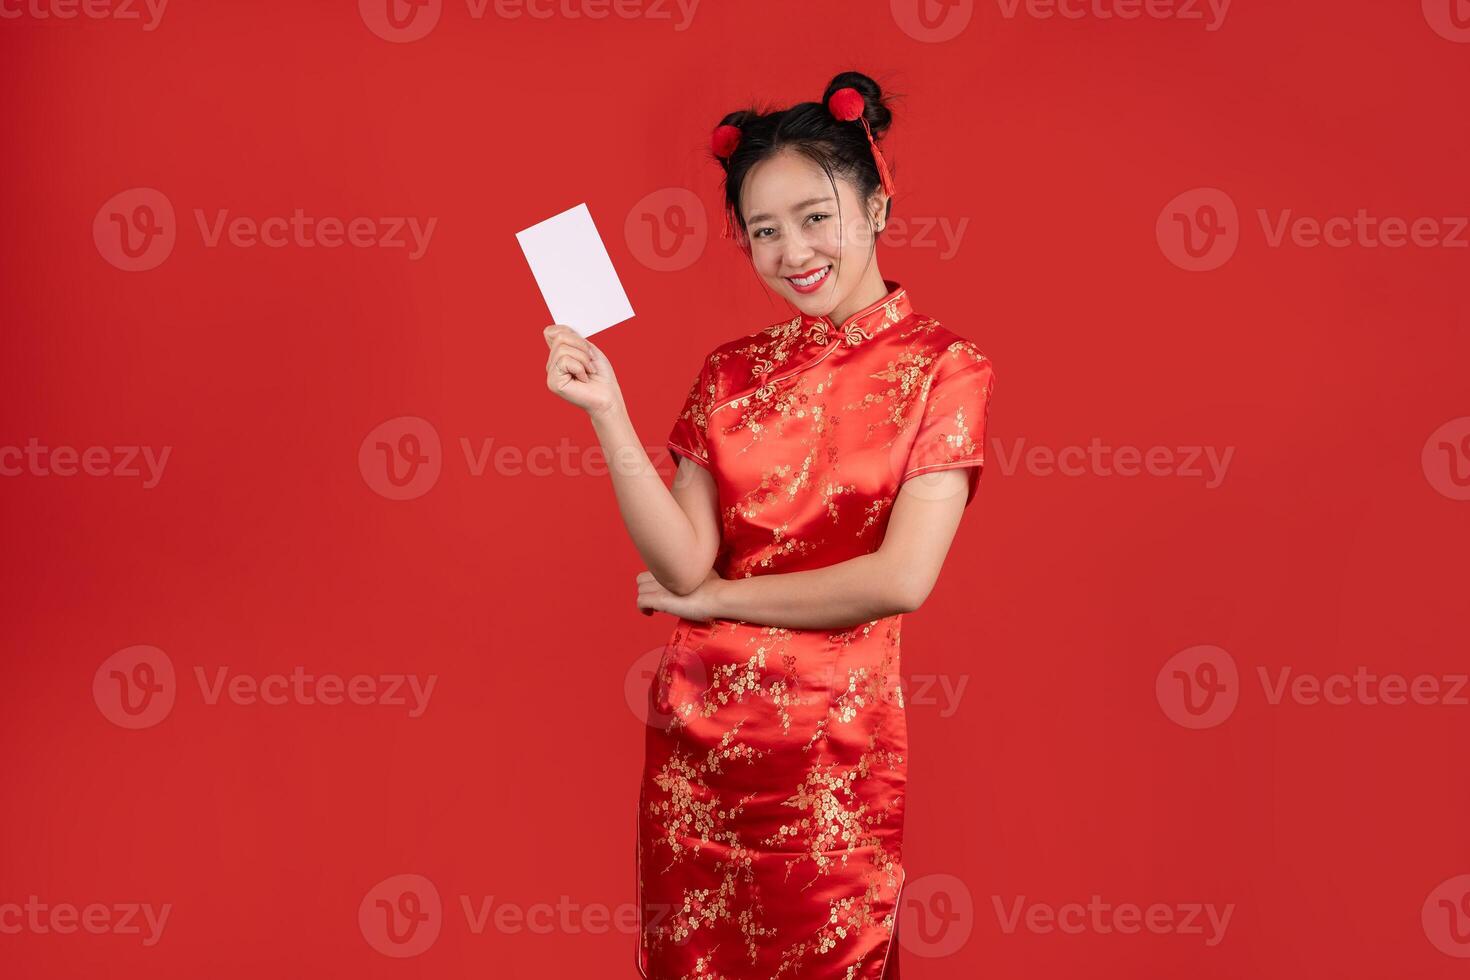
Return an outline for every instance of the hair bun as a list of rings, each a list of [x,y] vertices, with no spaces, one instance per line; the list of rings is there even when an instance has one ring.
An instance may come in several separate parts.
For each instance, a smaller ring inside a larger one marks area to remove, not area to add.
[[[861,119],[866,122],[874,137],[881,139],[891,125],[892,117],[888,99],[879,84],[869,76],[859,71],[844,71],[833,77],[826,87],[821,101],[835,118],[845,121]],[[834,106],[832,100],[844,90],[850,90],[857,96],[843,94],[838,104]]]

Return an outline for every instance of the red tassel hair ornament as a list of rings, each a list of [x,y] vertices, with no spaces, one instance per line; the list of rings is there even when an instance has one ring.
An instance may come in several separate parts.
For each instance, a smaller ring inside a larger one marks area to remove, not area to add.
[[[832,115],[840,121],[849,121],[860,120],[867,136],[884,192],[891,197],[895,189],[894,182],[885,160],[875,141],[865,115],[865,99],[859,91],[849,86],[834,91],[827,101],[827,106]]]

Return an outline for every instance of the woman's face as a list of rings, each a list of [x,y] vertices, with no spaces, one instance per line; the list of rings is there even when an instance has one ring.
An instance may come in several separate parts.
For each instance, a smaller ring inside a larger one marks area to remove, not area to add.
[[[771,287],[808,316],[826,316],[860,284],[871,258],[883,203],[881,193],[874,196],[867,209],[859,199],[856,185],[840,176],[835,182],[840,201],[833,198],[833,184],[818,164],[796,152],[784,151],[756,165],[747,174],[741,194],[753,266]]]

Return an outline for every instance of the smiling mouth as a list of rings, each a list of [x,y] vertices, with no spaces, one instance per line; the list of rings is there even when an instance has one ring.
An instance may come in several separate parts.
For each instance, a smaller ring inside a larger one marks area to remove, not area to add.
[[[830,264],[805,275],[796,277],[785,277],[796,289],[805,291],[814,288],[822,282],[830,274],[831,266]]]

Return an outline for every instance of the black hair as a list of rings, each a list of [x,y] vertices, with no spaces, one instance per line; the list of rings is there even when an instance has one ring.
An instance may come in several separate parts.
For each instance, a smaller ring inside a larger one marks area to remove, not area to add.
[[[844,88],[853,88],[864,97],[864,116],[875,142],[880,144],[893,119],[889,101],[876,81],[858,71],[841,72],[829,82],[820,101],[803,102],[781,110],[744,109],[729,113],[718,124],[736,126],[741,132],[739,143],[728,159],[712,154],[725,171],[724,206],[732,229],[737,229],[741,246],[749,250],[746,225],[738,204],[747,173],[758,163],[788,148],[814,161],[827,175],[837,198],[835,182],[837,175],[852,179],[865,206],[882,181],[861,120],[842,121],[833,116],[826,103],[833,93]],[[885,223],[893,203],[890,198],[884,216]]]

